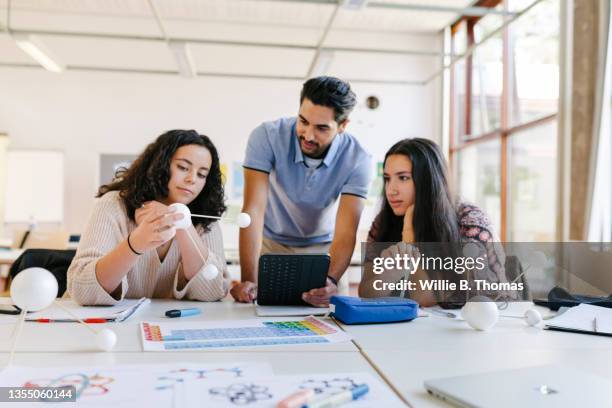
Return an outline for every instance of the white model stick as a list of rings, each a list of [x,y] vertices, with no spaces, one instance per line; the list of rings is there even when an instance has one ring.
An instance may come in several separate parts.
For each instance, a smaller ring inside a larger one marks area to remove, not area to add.
[[[223,217],[217,216],[203,215],[195,214],[191,214],[192,217],[206,218],[213,219],[221,220],[222,218]]]
[[[88,324],[83,321],[83,320],[70,310],[59,302],[54,302],[54,304],[80,323],[87,327],[92,332],[97,335],[100,332],[96,330]]]
[[[199,255],[203,263],[206,267],[204,269],[203,274],[206,280],[210,280],[214,279],[218,276],[219,272],[218,268],[214,264],[210,263],[207,266],[207,261],[201,252],[199,247],[192,236],[188,229],[186,232],[192,243]]]
[[[192,243],[199,255],[204,265],[205,263],[206,265],[206,260],[201,252],[199,247],[192,236],[189,230],[186,231],[186,232]]]
[[[21,334],[24,325],[25,319],[26,313],[27,315],[27,310],[23,309],[20,316],[18,326],[17,332],[15,333],[14,334],[13,341],[8,361],[5,367],[6,368],[12,365],[14,354],[16,348],[17,342]]]
[[[109,329],[104,329],[98,330],[94,329],[91,325],[85,322],[78,316],[59,302],[55,302],[56,307],[57,306],[69,315],[76,319],[80,324],[84,325],[91,331],[95,334],[95,342],[98,348],[104,351],[109,351],[113,349],[116,343],[117,339],[115,332]]]

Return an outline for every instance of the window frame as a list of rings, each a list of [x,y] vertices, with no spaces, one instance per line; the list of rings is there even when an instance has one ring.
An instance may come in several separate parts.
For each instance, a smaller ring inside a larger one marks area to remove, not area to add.
[[[457,118],[456,106],[455,83],[456,79],[455,64],[451,67],[449,76],[450,102],[449,116],[451,125],[449,131],[449,164],[454,174],[458,174],[458,165],[455,155],[464,149],[475,145],[493,140],[500,140],[500,236],[501,242],[506,242],[510,236],[509,223],[509,156],[510,138],[516,133],[545,124],[558,119],[558,111],[514,126],[510,126],[510,111],[509,107],[510,99],[511,52],[509,27],[505,26],[503,30],[503,45],[502,56],[503,80],[501,98],[500,127],[491,131],[476,135],[471,135],[471,116],[473,96],[472,80],[473,70],[473,58],[471,53],[465,57],[465,76],[462,80],[465,86],[465,105],[463,117]],[[474,17],[462,16],[450,26],[451,50],[455,49],[455,35],[462,24],[466,24],[466,39],[465,50],[475,44],[474,35],[474,27],[482,17]],[[502,5],[507,8],[507,0],[479,0],[473,6],[493,8]],[[461,120],[462,126],[469,138],[465,138],[456,133],[455,119]]]

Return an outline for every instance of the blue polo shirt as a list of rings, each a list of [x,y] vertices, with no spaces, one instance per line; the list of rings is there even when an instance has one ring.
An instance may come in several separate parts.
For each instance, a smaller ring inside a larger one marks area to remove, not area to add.
[[[346,132],[336,135],[320,165],[313,169],[308,167],[301,151],[295,129],[297,118],[291,117],[263,123],[254,129],[249,138],[243,167],[269,173],[269,187],[268,198],[264,221],[264,236],[285,245],[292,246],[303,246],[332,242],[338,199],[341,194],[349,194],[366,198],[372,175],[372,159],[355,137]]]

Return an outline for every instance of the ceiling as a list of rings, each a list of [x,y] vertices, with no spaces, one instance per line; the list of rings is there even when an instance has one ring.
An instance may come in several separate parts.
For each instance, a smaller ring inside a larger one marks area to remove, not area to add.
[[[106,70],[167,73],[177,73],[177,65],[166,41],[180,40],[188,43],[199,75],[226,75],[280,78],[301,78],[306,76],[321,48],[333,51],[333,59],[325,72],[347,78],[397,83],[420,81],[440,65],[441,31],[458,17],[462,8],[470,6],[474,0],[371,0],[365,8],[353,11],[337,6],[332,0],[13,0],[0,0],[0,65],[39,66],[32,58],[19,49],[8,32],[7,7],[10,3],[10,28],[12,33],[35,34],[69,69]]]

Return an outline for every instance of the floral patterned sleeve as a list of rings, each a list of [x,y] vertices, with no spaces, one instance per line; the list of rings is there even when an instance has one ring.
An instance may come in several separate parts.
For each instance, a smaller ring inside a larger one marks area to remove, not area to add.
[[[489,219],[482,209],[472,204],[463,203],[459,206],[458,217],[461,237],[463,243],[471,242],[482,245],[485,249],[488,262],[488,267],[483,270],[477,270],[474,279],[483,279],[489,282],[507,282],[504,266],[505,262],[505,254],[492,225]]]

